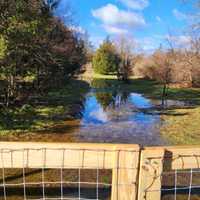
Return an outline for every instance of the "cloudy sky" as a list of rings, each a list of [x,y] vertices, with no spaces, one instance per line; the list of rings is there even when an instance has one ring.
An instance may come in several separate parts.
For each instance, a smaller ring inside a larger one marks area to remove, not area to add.
[[[124,35],[135,42],[137,45],[145,51],[151,51],[159,46],[165,39],[169,33],[173,35],[173,39],[179,44],[184,45],[188,42],[189,38],[186,32],[186,26],[190,19],[190,15],[194,12],[192,4],[183,4],[181,0],[70,0],[62,0],[59,9],[59,16],[65,16],[66,6],[67,2],[70,2],[71,6],[74,11],[74,17],[76,21],[77,30],[82,31],[86,30],[88,33],[93,44],[97,47],[108,35],[111,37],[116,38],[120,35]]]

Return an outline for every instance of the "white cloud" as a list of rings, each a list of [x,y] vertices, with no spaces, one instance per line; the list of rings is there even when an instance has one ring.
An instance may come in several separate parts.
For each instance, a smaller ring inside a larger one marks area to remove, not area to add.
[[[92,14],[93,16],[101,21],[105,30],[109,33],[115,34],[115,33],[119,34],[120,33],[126,33],[130,30],[129,29],[141,27],[146,25],[146,23],[144,17],[140,14],[134,12],[122,10],[120,9],[116,6],[112,4],[107,4],[107,5],[98,9],[94,10],[92,10]]]
[[[189,36],[181,35],[183,36],[179,36],[178,39],[178,43],[182,45],[188,45],[191,41],[191,37]]]
[[[94,118],[99,121],[104,123],[108,121],[108,118],[106,114],[103,110],[104,109],[100,108],[99,109],[94,111],[90,113],[90,117]]]
[[[84,29],[80,26],[70,26],[69,28],[73,31],[80,34],[84,34],[82,35],[86,34],[86,30]]]
[[[133,12],[121,10],[116,6],[112,4],[107,4],[107,5],[96,10],[93,10],[92,12],[93,16],[97,18],[103,22],[104,24],[115,25],[120,25],[137,26],[141,26],[145,25],[145,21],[143,17],[139,14]]]
[[[156,18],[157,22],[161,22],[163,20],[158,16],[156,16]]]
[[[186,35],[172,36],[168,36],[170,35],[166,36],[166,40],[167,39],[176,45],[176,47],[182,48],[186,48],[190,45],[191,39],[191,37]]]
[[[103,26],[107,33],[112,34],[127,34],[128,32],[128,30],[123,28],[113,26],[109,25],[103,25]]]
[[[176,19],[181,20],[187,20],[188,19],[188,15],[179,11],[180,10],[174,9],[173,8],[173,12],[172,10],[174,17],[175,15]]]
[[[159,47],[160,41],[157,37],[153,36],[151,37],[146,37],[138,39],[137,40],[138,46],[140,46],[142,50],[146,53],[148,53],[148,54],[153,52],[155,49]]]
[[[142,10],[147,7],[148,7],[149,3],[149,1],[147,0],[119,0],[119,1],[129,8],[137,10]]]

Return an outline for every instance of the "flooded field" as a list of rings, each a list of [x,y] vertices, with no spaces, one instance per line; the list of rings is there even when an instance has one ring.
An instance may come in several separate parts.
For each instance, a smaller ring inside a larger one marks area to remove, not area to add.
[[[160,134],[160,129],[165,123],[161,116],[163,112],[179,108],[184,108],[192,104],[188,102],[177,100],[166,100],[163,102],[158,99],[152,99],[141,93],[132,91],[125,89],[118,84],[117,87],[104,80],[94,81],[90,85],[88,91],[83,94],[80,94],[81,98],[77,103],[72,100],[69,104],[62,96],[61,101],[57,96],[56,107],[57,111],[62,110],[62,114],[56,113],[56,115],[51,113],[46,115],[38,116],[43,120],[44,126],[44,130],[36,131],[38,132],[31,131],[27,133],[19,133],[11,135],[4,135],[1,140],[20,141],[37,141],[60,142],[86,142],[103,143],[101,142],[110,143],[135,143],[147,146],[154,145],[167,145],[171,143]],[[53,123],[50,129],[45,127],[45,121],[47,117],[51,119]],[[74,116],[71,120],[67,116],[69,111],[65,111],[70,107]],[[76,90],[75,88],[70,91],[76,96]],[[66,103],[67,107],[62,108],[63,102]],[[42,111],[44,108],[39,107]],[[61,122],[57,121],[62,118]]]

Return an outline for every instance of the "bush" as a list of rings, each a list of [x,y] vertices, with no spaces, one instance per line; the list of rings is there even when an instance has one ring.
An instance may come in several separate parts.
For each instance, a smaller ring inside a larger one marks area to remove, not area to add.
[[[107,74],[112,74],[117,72],[119,66],[120,60],[120,59],[116,52],[115,46],[108,40],[104,42],[97,51],[94,57],[93,58],[93,62],[92,60],[94,71],[97,73],[106,75]]]
[[[192,71],[192,82],[194,83],[192,83],[194,87],[200,87],[200,68],[198,65],[196,68],[195,66],[193,70]]]

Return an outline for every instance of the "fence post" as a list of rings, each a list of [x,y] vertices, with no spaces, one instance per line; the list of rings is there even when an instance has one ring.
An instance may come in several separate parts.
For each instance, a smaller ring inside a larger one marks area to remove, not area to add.
[[[138,173],[139,159],[139,146],[134,145],[130,146],[129,144],[128,148],[126,145],[122,146],[122,145],[115,148],[116,151],[114,155],[113,165],[112,178],[112,193],[111,200],[136,200],[137,190],[137,184],[136,182]]]
[[[160,200],[161,198],[161,176],[163,169],[163,165],[164,149],[162,148],[157,149],[156,151],[150,148],[146,148],[146,149],[141,151],[140,162],[139,180],[138,193],[138,200]]]

